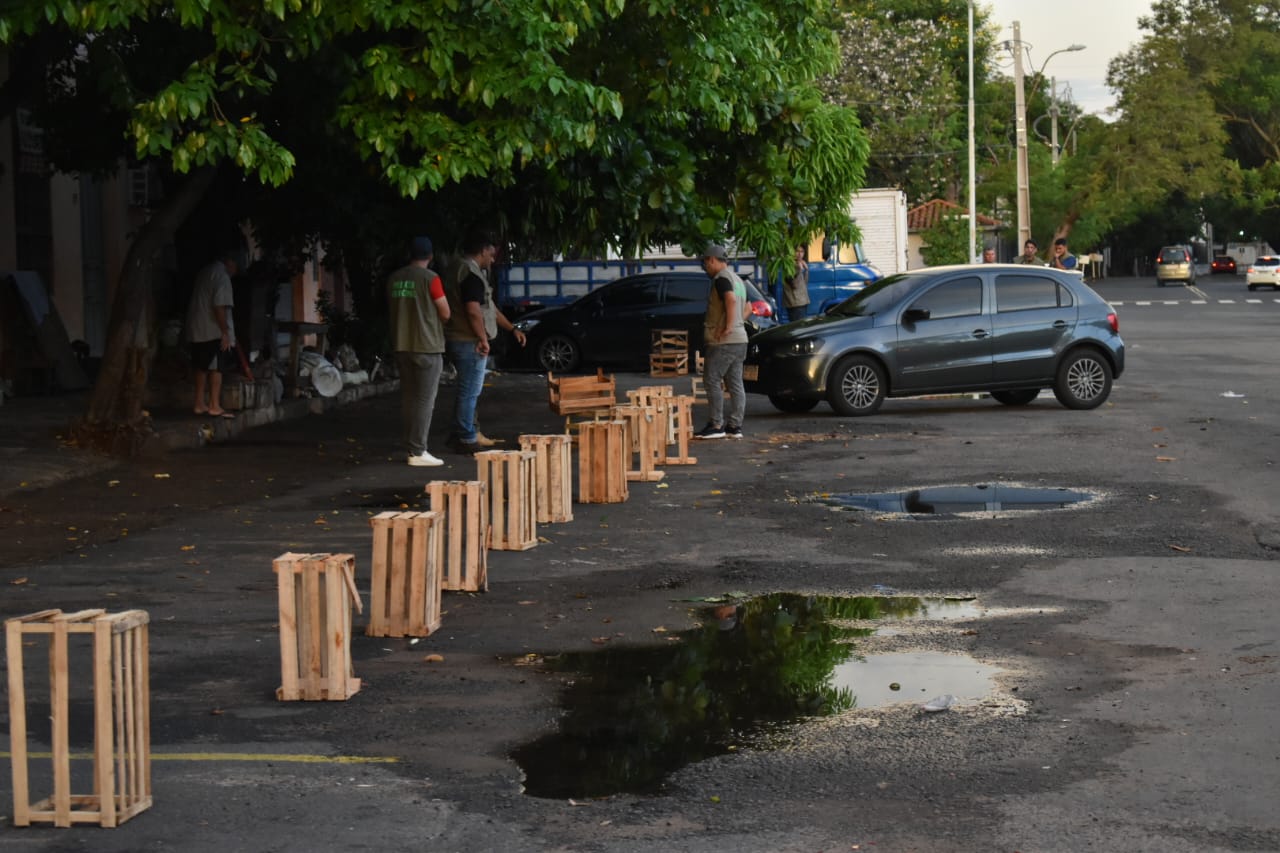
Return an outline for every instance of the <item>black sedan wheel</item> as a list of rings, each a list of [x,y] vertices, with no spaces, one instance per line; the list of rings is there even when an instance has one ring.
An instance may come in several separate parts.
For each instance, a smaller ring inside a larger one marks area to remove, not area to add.
[[[811,411],[820,401],[815,398],[807,398],[785,397],[770,394],[768,398],[773,406],[780,411],[787,413],[803,413]]]
[[[841,360],[832,371],[828,383],[828,401],[837,414],[848,416],[864,416],[873,414],[879,409],[886,395],[887,381],[883,368],[872,358],[861,355],[853,355]]]
[[[1092,349],[1082,349],[1070,353],[1059,366],[1054,388],[1054,394],[1063,406],[1072,409],[1084,410],[1096,408],[1108,398],[1112,384],[1112,373],[1110,365],[1100,353]]]
[[[544,370],[555,372],[568,372],[577,368],[581,359],[581,352],[577,343],[569,337],[558,334],[548,336],[539,343],[537,349],[538,362]]]
[[[1023,389],[1019,390],[1010,390],[994,391],[990,392],[990,396],[999,403],[1010,406],[1020,406],[1029,404],[1037,398],[1039,394],[1039,389]]]

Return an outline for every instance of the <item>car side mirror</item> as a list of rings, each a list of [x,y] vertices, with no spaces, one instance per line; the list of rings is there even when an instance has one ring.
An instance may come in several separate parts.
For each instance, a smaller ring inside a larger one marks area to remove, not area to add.
[[[917,308],[909,308],[904,313],[902,319],[904,323],[913,323],[929,319],[931,315],[929,309]]]

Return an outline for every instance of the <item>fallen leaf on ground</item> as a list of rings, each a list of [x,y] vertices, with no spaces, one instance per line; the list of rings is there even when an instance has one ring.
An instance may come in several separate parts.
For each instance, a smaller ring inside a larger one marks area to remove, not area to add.
[[[1193,549],[1189,547],[1177,545],[1170,545],[1170,548],[1176,551],[1183,552],[1191,552]]]
[[[610,641],[611,637],[597,637],[592,639],[591,643],[601,645],[605,644]]]
[[[170,474],[166,473],[157,473],[152,476],[156,479],[166,479],[170,478]]]
[[[15,585],[20,585],[28,583],[28,577],[24,577],[20,577],[10,581],[10,584]]]
[[[185,551],[190,551],[195,550],[196,545],[184,545],[180,547],[180,550]]]
[[[1155,461],[1162,462],[1169,462],[1176,461],[1176,457],[1162,456],[1157,456]]]
[[[443,662],[444,658],[442,655],[433,653],[425,656],[424,655],[423,662],[434,663]]]

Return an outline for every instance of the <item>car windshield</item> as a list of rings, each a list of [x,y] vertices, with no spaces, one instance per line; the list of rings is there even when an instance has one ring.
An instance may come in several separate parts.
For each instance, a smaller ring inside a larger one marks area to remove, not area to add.
[[[907,273],[890,276],[872,284],[830,309],[826,314],[837,316],[873,316],[892,307],[908,292],[915,289],[921,281],[921,275]]]

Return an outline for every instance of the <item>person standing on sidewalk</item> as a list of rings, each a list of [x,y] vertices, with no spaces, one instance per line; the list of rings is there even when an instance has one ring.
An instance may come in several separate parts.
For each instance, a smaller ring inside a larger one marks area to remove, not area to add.
[[[809,272],[807,260],[807,246],[797,246],[795,254],[796,271],[793,276],[784,280],[783,289],[783,303],[786,308],[788,322],[803,319],[808,315],[810,300],[808,289]]]
[[[222,370],[227,366],[228,355],[235,344],[235,334],[232,314],[233,302],[232,278],[244,266],[243,250],[230,248],[221,253],[220,257],[197,273],[186,317],[187,334],[191,345],[191,356],[194,373],[194,414],[231,419],[236,415],[221,409]]]
[[[443,466],[443,461],[428,452],[428,437],[442,370],[445,347],[444,323],[450,319],[450,309],[440,277],[429,267],[433,257],[433,245],[429,237],[421,236],[412,240],[409,264],[393,272],[387,282],[390,322],[396,361],[400,376],[403,434],[408,450],[408,465],[418,467]]]
[[[726,250],[722,245],[711,244],[705,251],[701,260],[704,271],[712,279],[704,328],[704,343],[706,354],[704,372],[710,421],[693,437],[698,439],[741,438],[746,399],[742,371],[747,349],[747,336],[744,324],[747,303],[745,286],[739,277],[728,267]],[[723,386],[730,396],[729,412],[725,414]]]
[[[483,232],[472,232],[463,243],[463,258],[449,276],[446,291],[452,315],[446,330],[447,351],[458,372],[456,391],[454,423],[449,445],[457,452],[471,454],[483,449],[476,423],[476,407],[481,394],[492,341],[497,337],[499,329],[512,332],[518,345],[525,346],[525,335],[512,325],[495,303],[488,273],[497,255],[495,238]]]

